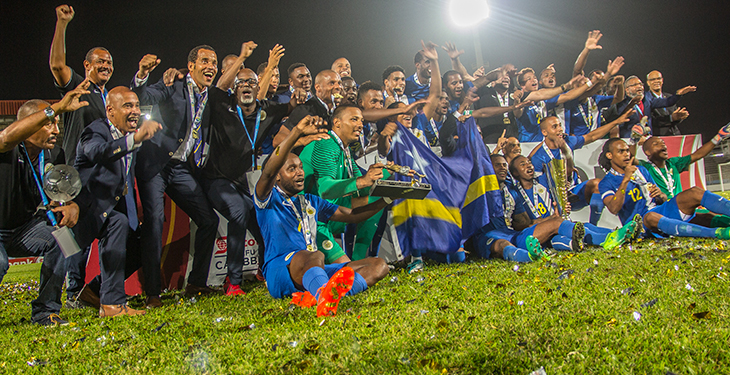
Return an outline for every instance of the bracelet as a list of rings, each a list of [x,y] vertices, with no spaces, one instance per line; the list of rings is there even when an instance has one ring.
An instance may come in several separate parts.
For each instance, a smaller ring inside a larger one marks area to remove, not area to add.
[[[382,197],[383,201],[387,204],[388,204],[388,205],[392,203],[394,201],[389,197]]]
[[[565,93],[567,90],[565,84],[561,84],[561,86],[560,86],[563,93]]]

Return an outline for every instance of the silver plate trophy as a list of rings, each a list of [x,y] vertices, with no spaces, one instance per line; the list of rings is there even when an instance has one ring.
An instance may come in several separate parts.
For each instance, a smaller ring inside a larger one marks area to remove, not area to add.
[[[79,174],[72,166],[64,165],[56,165],[51,168],[47,168],[43,181],[43,189],[49,199],[63,205],[77,196],[81,190],[82,186]],[[63,253],[66,258],[80,252],[81,251],[70,229],[64,226],[56,229],[52,233]],[[50,207],[45,208],[50,210]]]
[[[417,172],[411,173],[411,168],[407,166],[401,166],[393,164],[389,164],[384,168],[396,173],[411,177],[411,182],[402,181],[376,180],[371,188],[370,193],[371,196],[387,197],[394,199],[424,199],[432,189],[431,184],[421,182],[426,176]]]

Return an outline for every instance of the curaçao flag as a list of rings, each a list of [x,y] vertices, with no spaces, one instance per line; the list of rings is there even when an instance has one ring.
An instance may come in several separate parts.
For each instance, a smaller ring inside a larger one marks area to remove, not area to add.
[[[397,200],[392,208],[393,220],[403,255],[407,256],[414,249],[447,253],[453,253],[459,249],[463,240],[468,238],[489,222],[490,217],[503,216],[497,181],[487,151],[477,130],[475,121],[470,118],[467,122],[458,124],[458,132],[459,138],[456,152],[448,157],[440,158],[426,145],[421,142],[409,131],[399,123],[399,130],[393,138],[391,155],[395,164],[407,166],[426,176],[422,181],[432,185],[432,191],[422,200]],[[395,179],[403,181],[410,181],[409,177],[396,174]]]

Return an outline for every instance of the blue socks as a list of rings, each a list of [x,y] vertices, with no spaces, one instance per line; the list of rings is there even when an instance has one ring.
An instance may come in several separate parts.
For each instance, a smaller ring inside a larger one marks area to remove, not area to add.
[[[590,224],[597,225],[600,219],[604,206],[604,204],[600,194],[595,192],[591,197],[590,204]]]
[[[568,220],[564,220],[560,225],[558,230],[558,234],[572,239],[574,223]]]
[[[687,237],[702,237],[715,238],[715,229],[684,222],[680,220],[672,219],[666,217],[662,217],[657,224],[658,229],[667,234],[676,236]]]
[[[525,263],[531,261],[528,250],[520,249],[511,245],[509,245],[504,248],[503,253],[503,257],[505,260],[521,262]]]
[[[730,200],[725,199],[718,195],[710,192],[709,191],[705,191],[701,200],[701,205],[703,206],[713,213],[725,215],[730,215]]]
[[[368,288],[367,282],[366,281],[359,273],[355,272],[355,276],[354,281],[352,287],[348,293],[345,295],[347,295],[351,296],[364,291]]]
[[[560,235],[554,235],[551,240],[551,247],[558,251],[572,251],[571,240],[572,238]]]
[[[327,274],[323,268],[317,267],[312,267],[306,271],[302,278],[302,286],[309,292],[315,297],[318,289],[326,284],[329,280]]]
[[[598,227],[592,224],[588,223],[584,223],[584,227],[586,235],[585,238],[585,243],[592,245],[600,245],[605,242],[606,238],[612,231],[606,228]]]

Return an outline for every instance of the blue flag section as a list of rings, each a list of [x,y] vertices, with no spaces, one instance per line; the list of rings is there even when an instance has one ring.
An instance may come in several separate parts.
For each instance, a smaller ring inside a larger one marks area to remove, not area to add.
[[[489,223],[490,217],[499,217],[503,215],[498,185],[488,153],[474,121],[471,117],[467,122],[458,124],[458,139],[456,152],[448,157],[440,158],[427,146],[422,143],[406,128],[399,124],[399,130],[393,138],[391,154],[394,162],[399,165],[405,165],[426,176],[422,182],[432,184],[432,191],[422,200],[397,200],[392,208],[393,220],[404,257],[414,249],[444,253],[454,253],[460,248],[462,241],[470,237],[479,229]],[[410,181],[409,177],[396,174],[395,179],[402,181]]]

